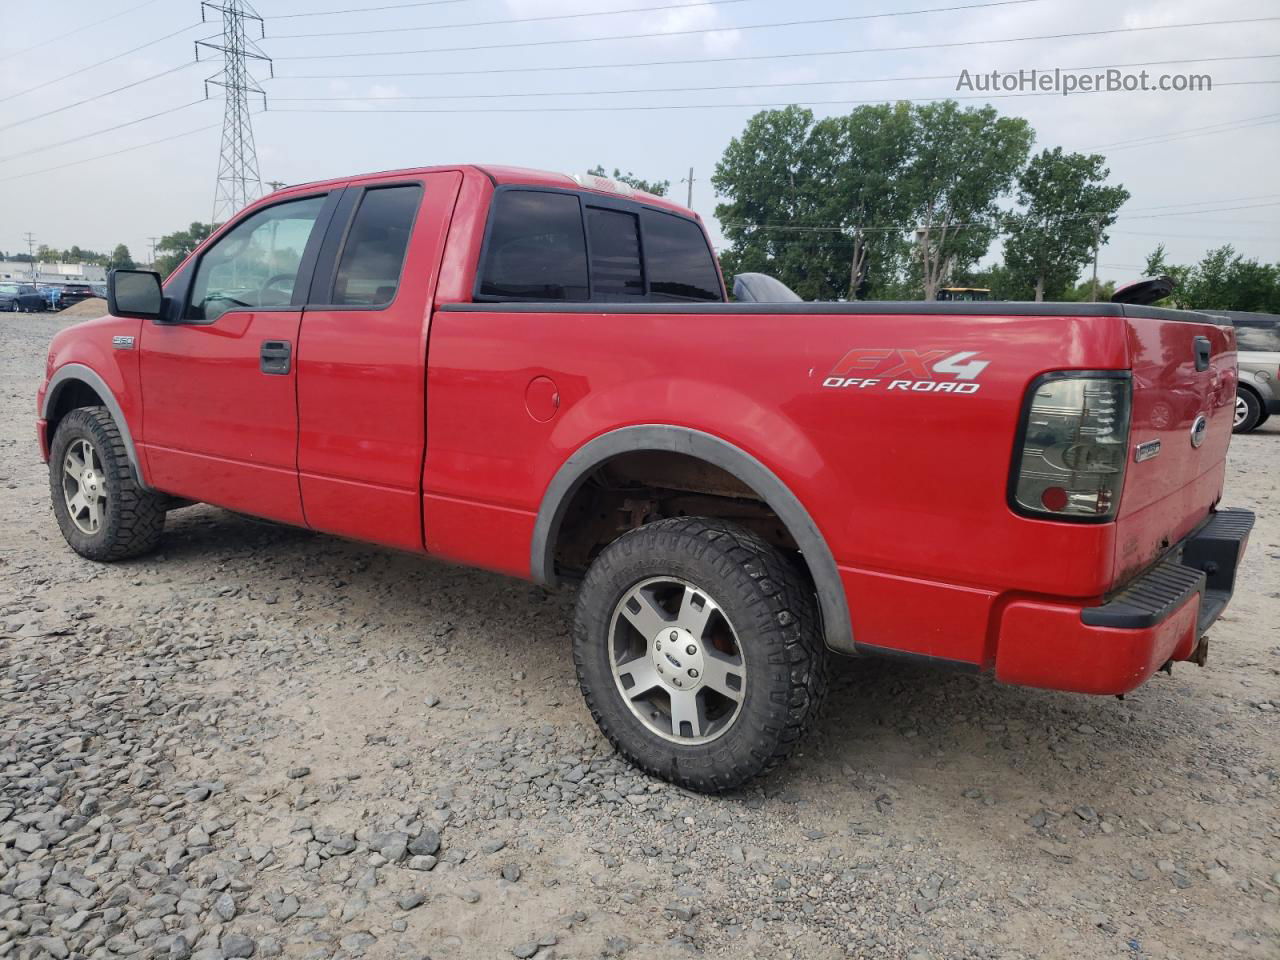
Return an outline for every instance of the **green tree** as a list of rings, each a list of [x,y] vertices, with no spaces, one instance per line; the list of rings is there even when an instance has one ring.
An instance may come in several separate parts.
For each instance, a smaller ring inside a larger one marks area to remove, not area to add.
[[[1006,217],[1005,264],[1013,273],[1033,288],[1035,301],[1044,301],[1046,292],[1058,297],[1074,284],[1082,268],[1091,260],[1095,245],[1106,241],[1105,228],[1115,222],[1117,212],[1130,195],[1123,186],[1104,186],[1108,173],[1103,156],[1064,152],[1059,147],[1035,155],[1018,176],[1017,199],[1024,209]]]
[[[910,104],[904,103],[860,106],[847,115],[826,118],[815,125],[809,137],[814,177],[830,186],[817,192],[816,219],[842,230],[831,239],[840,249],[831,251],[833,258],[844,257],[848,272],[847,287],[836,284],[837,292],[850,298],[864,298],[873,290],[880,292],[899,272],[909,250],[902,226],[909,216],[910,196],[901,188],[904,170],[912,155],[914,123]]]
[[[843,238],[840,230],[825,222],[822,192],[832,186],[823,180],[830,166],[816,161],[811,137],[814,125],[813,111],[792,105],[784,109],[764,111],[751,117],[742,133],[730,141],[710,180],[719,195],[726,198],[714,211],[729,245],[721,254],[722,269],[728,277],[748,271],[771,273],[806,299],[834,299],[847,293],[849,273],[839,243]]]
[[[1214,309],[1271,312],[1280,312],[1280,265],[1261,264],[1255,259],[1245,259],[1229,244],[1208,251],[1202,259],[1187,271],[1184,287],[1177,295],[1180,304],[1192,309]]]
[[[624,183],[638,190],[657,196],[666,196],[670,188],[670,180],[652,181],[641,179],[629,171],[625,173],[615,167],[612,174],[606,173],[603,165],[599,165],[587,171],[590,175],[608,178]]]
[[[155,268],[162,276],[167,276],[213,231],[213,225],[193,221],[186,230],[177,231],[162,237],[156,245],[157,254]]]
[[[1035,135],[1026,119],[1000,116],[992,106],[962,108],[953,100],[914,106],[915,140],[901,187],[910,201],[911,218],[916,226],[916,255],[919,261],[921,287],[925,300],[935,300],[938,288],[954,271],[966,269],[986,252],[997,232],[998,202],[1008,191],[1026,159]]]
[[[132,269],[136,267],[136,263],[132,258],[126,244],[118,244],[114,249],[110,257],[107,265],[109,269]]]

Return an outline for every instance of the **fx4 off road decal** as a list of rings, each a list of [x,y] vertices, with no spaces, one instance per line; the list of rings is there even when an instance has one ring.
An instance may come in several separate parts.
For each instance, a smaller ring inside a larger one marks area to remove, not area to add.
[[[824,388],[868,389],[895,392],[973,394],[980,390],[978,379],[990,362],[976,359],[980,351],[953,351],[945,349],[855,348],[846,353],[822,382]]]

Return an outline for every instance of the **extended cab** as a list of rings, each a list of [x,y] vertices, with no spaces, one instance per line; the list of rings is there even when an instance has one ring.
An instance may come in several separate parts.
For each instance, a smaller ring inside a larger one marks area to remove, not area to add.
[[[1236,335],[1203,315],[1120,304],[728,302],[714,253],[695,213],[604,179],[461,165],[404,171],[291,187],[255,203],[211,236],[162,284],[155,274],[117,270],[109,281],[109,314],[56,335],[38,400],[38,429],[58,525],[73,550],[100,561],[137,555],[157,545],[167,508],[191,500],[534,580],[580,583],[572,651],[588,707],[617,748],[646,770],[698,790],[726,789],[782,760],[812,719],[825,691],[830,655],[894,654],[993,674],[1001,682],[1097,694],[1130,692],[1171,660],[1204,661],[1207,630],[1226,604],[1253,519],[1247,511],[1219,509],[1236,392]]]

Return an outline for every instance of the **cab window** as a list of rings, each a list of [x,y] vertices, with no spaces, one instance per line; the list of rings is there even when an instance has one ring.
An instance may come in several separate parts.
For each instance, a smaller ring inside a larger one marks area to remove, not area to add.
[[[386,306],[395,298],[416,212],[422,196],[422,188],[416,184],[369,189],[364,193],[347,237],[336,275],[331,303],[337,305]]]
[[[588,269],[585,239],[578,196],[572,194],[535,191],[513,190],[500,192],[495,198],[484,266],[479,287],[480,296],[490,299],[561,301],[582,301],[588,299]]]
[[[642,215],[646,269],[649,277],[651,301],[721,301],[723,297],[719,276],[704,233],[695,222],[670,214],[646,209]]]
[[[229,310],[287,306],[291,303],[300,265],[309,239],[326,200],[323,195],[274,205],[247,218],[218,240],[201,258],[195,277],[185,319],[192,321],[213,322]]]

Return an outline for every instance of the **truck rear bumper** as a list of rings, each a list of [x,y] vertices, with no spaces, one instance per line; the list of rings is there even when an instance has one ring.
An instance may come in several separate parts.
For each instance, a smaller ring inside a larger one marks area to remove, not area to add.
[[[1036,600],[1014,601],[1006,605],[1001,618],[995,664],[996,678],[1005,683],[1098,694],[1121,694],[1138,687],[1167,661],[1197,659],[1202,653],[1200,640],[1225,608],[1233,592],[1236,568],[1245,550],[1254,519],[1251,511],[1232,509],[1218,512],[1157,565],[1124,587],[1103,604],[1087,606]]]

